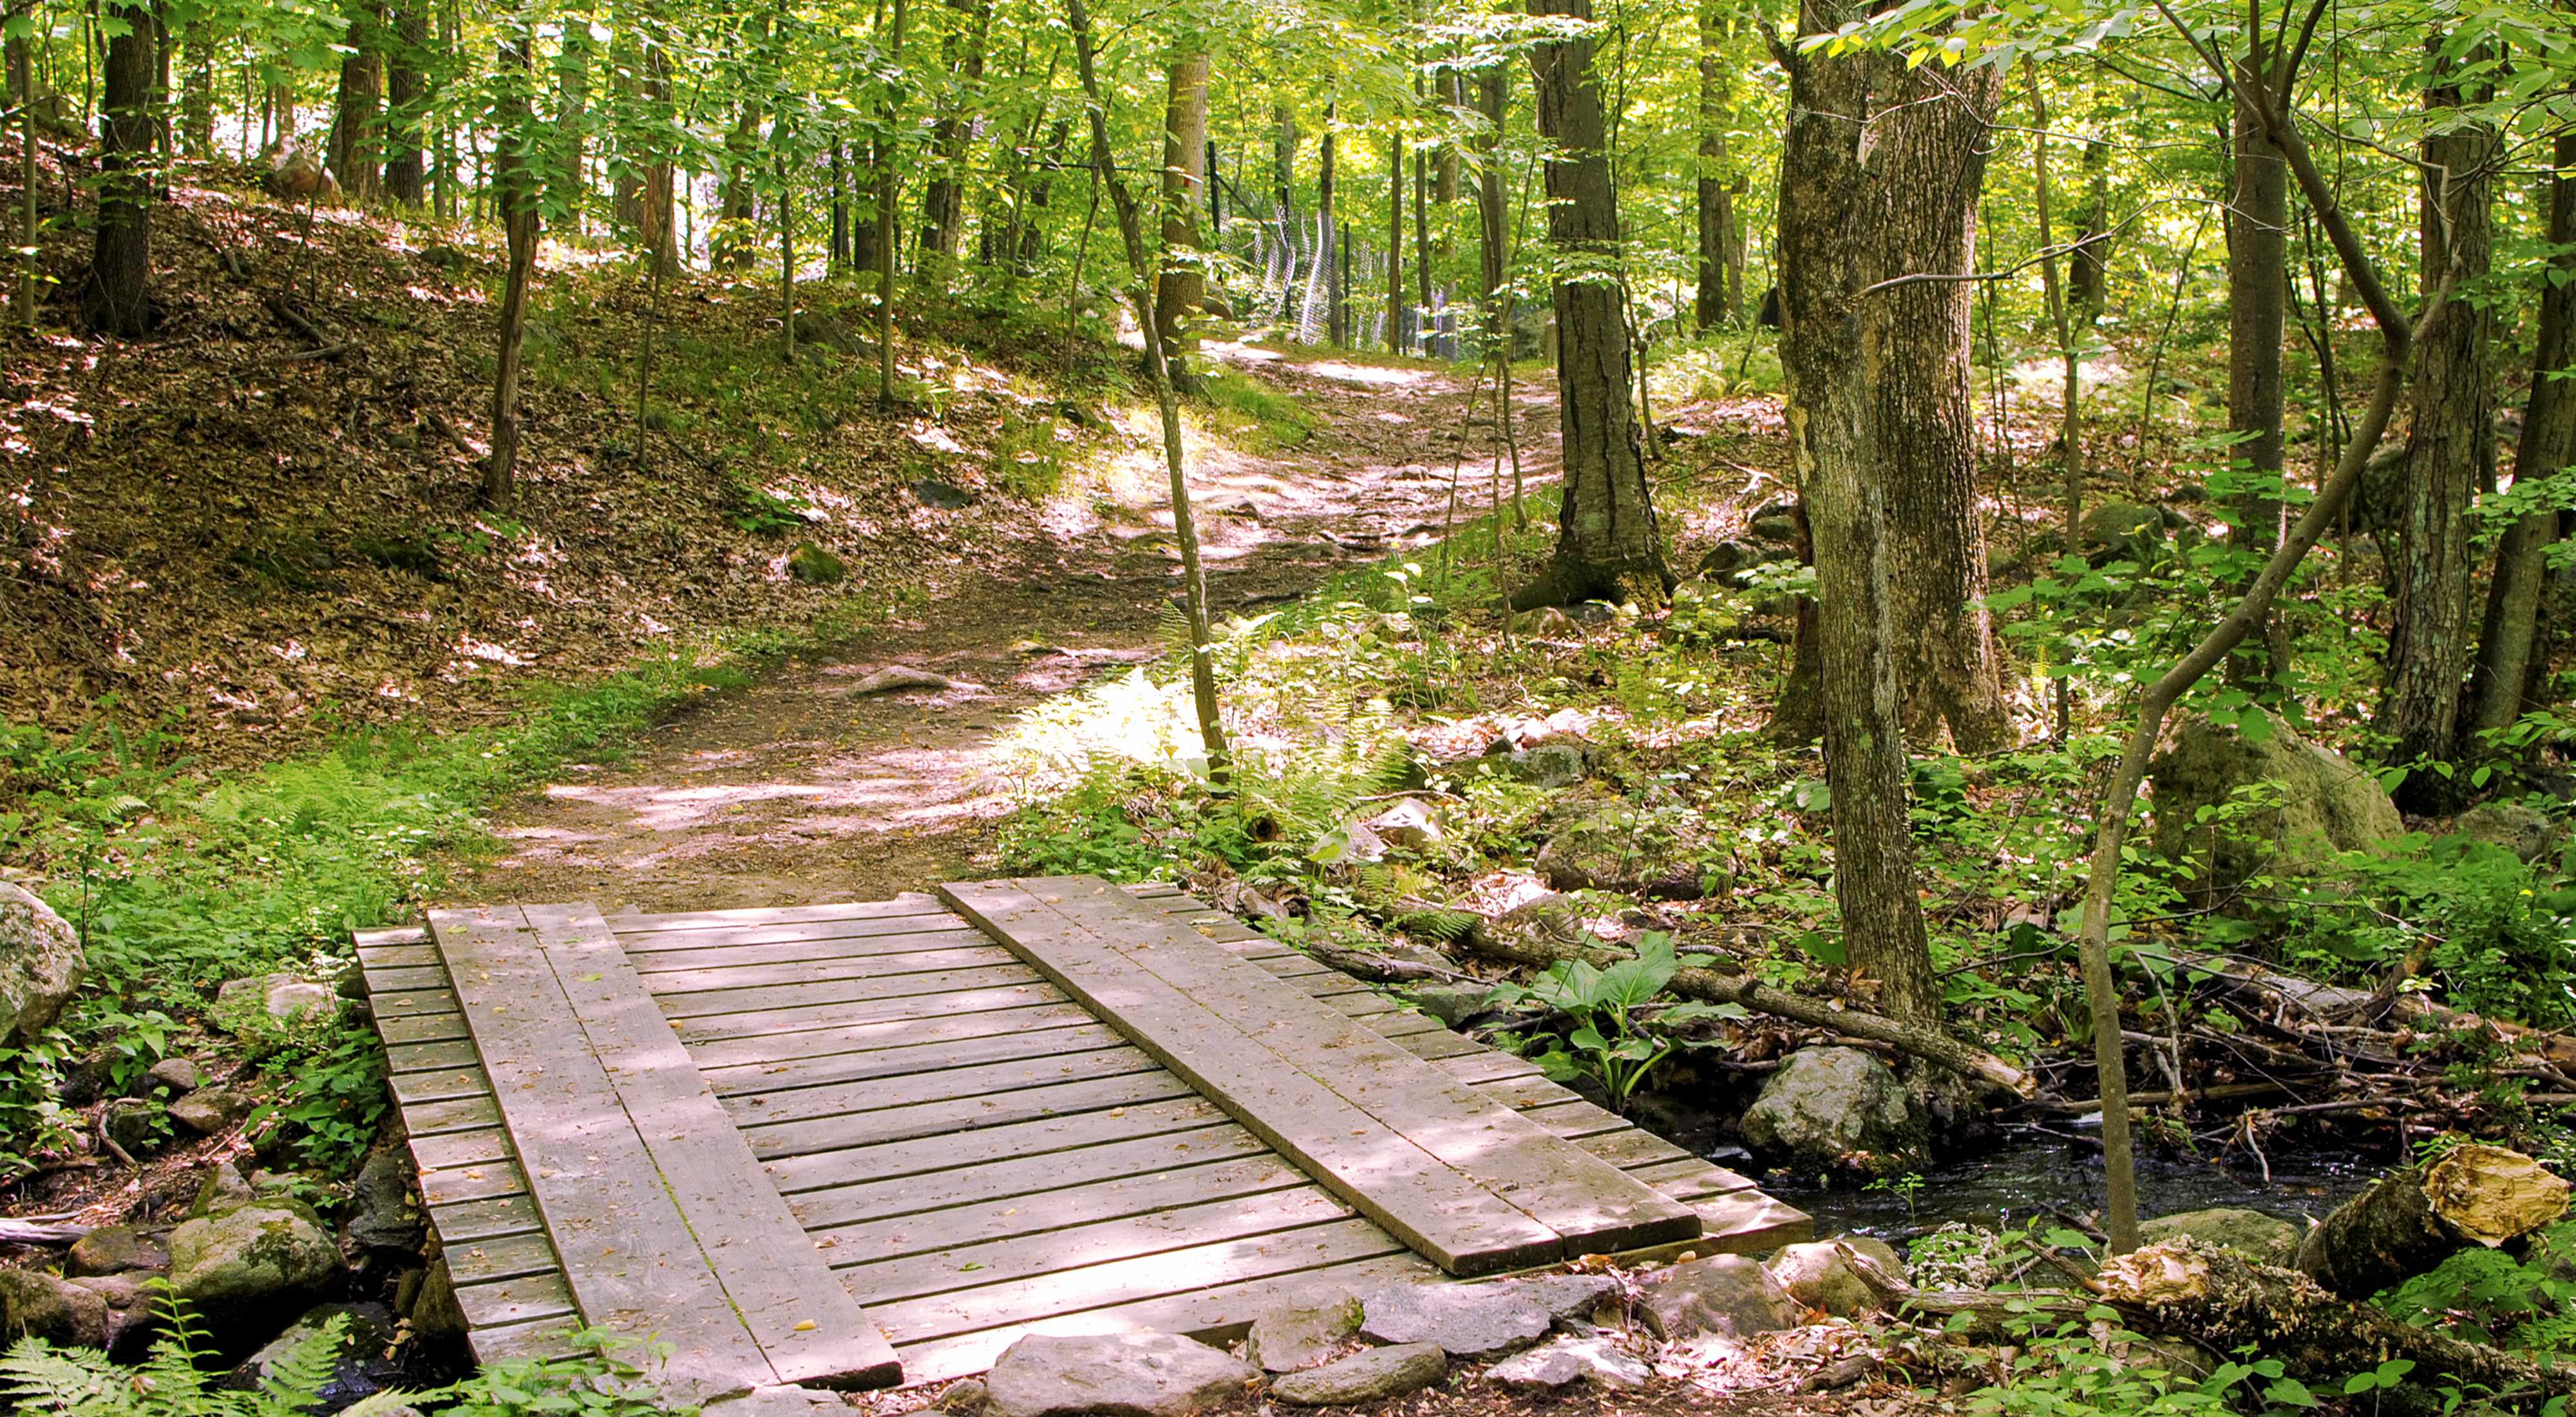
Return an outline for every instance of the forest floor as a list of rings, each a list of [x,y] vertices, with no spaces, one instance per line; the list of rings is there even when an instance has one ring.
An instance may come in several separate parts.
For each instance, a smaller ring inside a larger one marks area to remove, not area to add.
[[[1181,589],[1169,497],[1142,475],[1126,497],[1059,498],[1044,514],[1045,534],[1014,537],[991,556],[933,570],[922,598],[841,652],[806,659],[662,724],[616,764],[580,763],[499,810],[491,823],[506,853],[455,872],[447,893],[457,901],[592,901],[605,909],[718,909],[885,897],[989,869],[993,826],[1015,803],[995,744],[1010,715],[1168,652],[1167,609]],[[1443,365],[1220,344],[1209,349],[1215,361],[1297,401],[1311,423],[1294,446],[1216,445],[1194,449],[1193,481],[1213,612],[1244,613],[1296,598],[1339,570],[1437,539],[1453,493],[1471,516],[1491,495],[1490,417],[1469,438],[1463,414],[1471,389]],[[1516,391],[1515,416],[1528,481],[1553,473],[1553,392],[1544,383]],[[951,688],[862,694],[854,686],[890,664],[925,670],[953,680]]]

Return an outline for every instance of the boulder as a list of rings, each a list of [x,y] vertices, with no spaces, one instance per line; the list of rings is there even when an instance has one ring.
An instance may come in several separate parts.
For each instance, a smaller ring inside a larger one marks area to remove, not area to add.
[[[1585,1380],[1604,1388],[1632,1388],[1647,1382],[1652,1372],[1643,1361],[1615,1346],[1606,1335],[1565,1336],[1496,1364],[1484,1374],[1489,1381],[1513,1390],[1525,1392],[1554,1391]]]
[[[1748,522],[1747,532],[1753,539],[1779,546],[1794,546],[1798,538],[1797,520],[1794,509],[1776,504],[1759,512]]]
[[[463,1342],[468,1330],[468,1322],[456,1297],[450,1269],[443,1258],[430,1264],[414,1291],[404,1316],[416,1338],[429,1343]]]
[[[257,1196],[251,1184],[233,1164],[227,1161],[217,1163],[210,1167],[187,1213],[188,1218],[212,1218],[252,1202]]]
[[[1417,798],[1403,798],[1386,810],[1367,820],[1365,824],[1381,841],[1392,847],[1417,851],[1439,843],[1446,839],[1432,807]]]
[[[1633,804],[1613,801],[1586,807],[1551,835],[1535,857],[1534,869],[1553,888],[1560,891],[1596,889],[1674,900],[1694,900],[1704,894],[1697,866],[1677,849],[1667,833],[1647,829]]]
[[[701,1409],[705,1417],[819,1417],[832,1412],[846,1412],[847,1406],[839,1394],[795,1385],[764,1385],[713,1400]]]
[[[381,1146],[368,1154],[352,1183],[351,1195],[343,1213],[342,1235],[350,1248],[358,1254],[416,1261],[427,1240],[426,1218],[412,1183],[412,1165],[400,1148]]]
[[[1786,1246],[1763,1264],[1794,1300],[1805,1308],[1847,1318],[1881,1309],[1896,1297],[1903,1282],[1903,1269],[1894,1262],[1893,1252],[1879,1242],[1868,1242],[1887,1252],[1887,1261],[1863,1253],[1851,1242],[1830,1240]]]
[[[1410,999],[1424,1013],[1454,1029],[1487,1010],[1487,999],[1491,992],[1490,986],[1470,983],[1425,983],[1411,986],[1407,992]]]
[[[1381,1344],[1433,1343],[1457,1358],[1489,1358],[1525,1347],[1546,1335],[1557,1320],[1587,1314],[1619,1291],[1616,1281],[1600,1275],[1571,1275],[1471,1284],[1389,1286],[1364,1295],[1361,1336]]]
[[[1507,750],[1500,758],[1501,769],[1511,778],[1529,785],[1551,789],[1569,787],[1584,780],[1590,769],[1590,750],[1578,739],[1562,738],[1539,743],[1527,748]]]
[[[33,1038],[51,1025],[79,985],[85,973],[85,957],[75,929],[40,899],[18,885],[0,880],[0,1045]]]
[[[218,990],[213,1015],[218,1024],[234,1032],[266,1025],[291,1025],[310,1017],[325,1017],[341,1008],[341,1001],[330,986],[281,972],[226,981]]]
[[[2471,807],[2456,818],[2451,829],[2476,841],[2510,850],[2524,862],[2534,862],[2552,853],[2567,834],[2566,825],[2542,812],[2520,802],[2493,800]]]
[[[147,1072],[147,1079],[153,1084],[167,1089],[175,1095],[182,1095],[197,1090],[203,1083],[202,1071],[194,1061],[184,1057],[167,1057],[156,1062]]]
[[[2289,1266],[2304,1235],[2300,1226],[2251,1209],[2221,1207],[2173,1214],[2143,1221],[2139,1228],[2142,1243],[2150,1245],[2183,1238],[2188,1238],[2232,1250],[2260,1264]]]
[[[935,478],[923,478],[915,481],[911,489],[916,500],[926,507],[943,510],[959,510],[971,505],[975,499],[973,492],[966,488]]]
[[[1337,1350],[1357,1332],[1362,1317],[1359,1299],[1346,1292],[1330,1292],[1274,1303],[1254,1315],[1247,1338],[1246,1359],[1267,1372],[1278,1373],[1309,1367]]]
[[[198,1135],[214,1135],[228,1130],[244,1121],[258,1105],[256,1100],[232,1088],[219,1086],[203,1088],[179,1098],[167,1106],[169,1115],[182,1126]]]
[[[2387,791],[2372,777],[2337,754],[2302,738],[2276,716],[2257,710],[2265,727],[2257,737],[2198,713],[2184,716],[2169,732],[2148,769],[2152,787],[2155,848],[2167,858],[2195,866],[2194,900],[2206,907],[2259,871],[2287,877],[2312,876],[2329,870],[2337,852],[2374,849],[2405,832],[2404,824]],[[2223,828],[2199,821],[2200,810],[2229,804],[2240,790],[2268,782],[2278,788],[2279,804],[2242,814]]]
[[[830,585],[839,583],[847,577],[846,566],[837,555],[811,541],[800,542],[786,557],[786,568],[793,580],[812,585]]]
[[[94,1229],[71,1246],[65,1256],[65,1270],[73,1276],[105,1276],[130,1272],[156,1272],[168,1269],[168,1251],[158,1240],[136,1227],[119,1225]]]
[[[211,1217],[187,1220],[172,1233],[169,1243],[172,1290],[210,1321],[273,1309],[282,1301],[315,1296],[338,1276],[341,1258],[336,1246],[308,1209],[290,1202],[264,1199]]]
[[[1648,1327],[1659,1337],[1674,1342],[1706,1332],[1739,1339],[1796,1325],[1800,1316],[1798,1304],[1762,1264],[1742,1255],[1719,1255],[1680,1263],[1646,1280],[1638,1300]]]
[[[1320,1367],[1288,1374],[1275,1382],[1270,1393],[1279,1401],[1296,1406],[1335,1406],[1386,1400],[1415,1393],[1445,1380],[1448,1369],[1446,1354],[1436,1343],[1416,1343],[1369,1349]]]
[[[0,1336],[13,1342],[21,1336],[41,1338],[58,1345],[106,1349],[113,1335],[109,1304],[102,1295],[77,1283],[35,1270],[0,1269]]]
[[[145,1098],[121,1097],[109,1099],[100,1112],[98,1129],[107,1139],[130,1154],[141,1154],[157,1145],[167,1134],[167,1112],[161,1103]]]
[[[332,1319],[341,1319],[338,1341],[333,1347],[332,1372],[317,1394],[325,1411],[336,1411],[401,1381],[401,1369],[386,1356],[395,1345],[393,1316],[379,1304],[323,1304],[308,1309],[282,1333],[244,1359],[232,1377],[237,1386],[254,1387],[274,1376],[279,1365],[308,1345],[322,1340]]]
[[[817,311],[797,311],[793,321],[794,341],[803,346],[824,348],[840,354],[855,354],[862,348],[859,341],[833,314]]]
[[[139,1271],[111,1275],[87,1276],[73,1279],[71,1283],[99,1296],[107,1306],[105,1350],[121,1361],[132,1361],[148,1349],[152,1337],[160,1328],[156,1291],[150,1275]]]
[[[1182,1417],[1236,1395],[1261,1378],[1258,1370],[1213,1347],[1180,1336],[1146,1331],[1073,1336],[1031,1335],[1016,1340],[996,1361],[985,1380],[988,1393],[1002,1417]]]
[[[1740,1123],[1745,1139],[1753,1148],[1798,1170],[1819,1173],[1848,1167],[1872,1175],[1896,1174],[1914,1168],[1923,1158],[1928,1126],[1919,1103],[1875,1054],[1842,1046],[1798,1049],[1767,1081]]]
[[[2133,503],[2105,502],[2086,510],[2080,522],[2080,541],[2086,551],[2141,558],[2162,541],[2168,524],[2162,509]]]
[[[1744,588],[1749,580],[1749,573],[1761,566],[1791,559],[1796,555],[1790,546],[1731,540],[1719,542],[1703,555],[1697,567],[1698,578],[1736,589]]]

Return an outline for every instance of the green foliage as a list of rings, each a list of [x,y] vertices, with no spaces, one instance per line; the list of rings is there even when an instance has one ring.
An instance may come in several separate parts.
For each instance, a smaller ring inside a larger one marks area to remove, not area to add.
[[[1621,1108],[1684,1040],[1677,1028],[1704,1019],[1746,1017],[1742,1006],[1689,1000],[1655,1006],[1655,1002],[1681,967],[1707,967],[1715,962],[1707,956],[1676,956],[1668,935],[1649,933],[1640,940],[1634,956],[1603,970],[1581,960],[1559,961],[1526,985],[1502,984],[1490,992],[1488,1002],[1499,1007],[1533,1002],[1563,1016],[1570,1025],[1562,1039],[1524,1040],[1524,1047],[1553,1079],[1588,1077],[1597,1082],[1614,1108]]]
[[[2440,1328],[2473,1341],[2534,1353],[2576,1353],[2576,1320],[2568,1313],[2576,1304],[2576,1223],[2563,1223],[2539,1233],[2519,1256],[2475,1245],[2453,1253],[2439,1265],[2392,1288],[2379,1302],[2388,1312],[2416,1326]]]
[[[2203,1377],[2174,1372],[2145,1336],[2125,1329],[2116,1310],[2097,1305],[2078,1318],[2059,1316],[2031,1301],[2007,1299],[2005,1326],[2013,1341],[2006,1378],[1963,1399],[1964,1411],[2009,1417],[2181,1417],[2185,1414],[2256,1413],[2274,1417],[2318,1405],[2316,1397],[2277,1360],[2255,1356],[2222,1361]]]
[[[171,1303],[165,1289],[155,1303],[166,1329],[139,1367],[118,1366],[95,1349],[57,1348],[40,1338],[23,1338],[0,1359],[0,1392],[19,1412],[54,1417],[305,1417],[317,1407],[321,1390],[332,1376],[347,1321],[335,1314],[317,1332],[286,1355],[255,1385],[238,1389],[225,1382],[214,1351],[183,1306]],[[345,1417],[376,1417],[415,1399],[386,1391],[343,1410]]]

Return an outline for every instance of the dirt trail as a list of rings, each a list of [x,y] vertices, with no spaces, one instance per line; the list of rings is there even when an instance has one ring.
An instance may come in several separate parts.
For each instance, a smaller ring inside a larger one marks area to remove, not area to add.
[[[448,893],[454,901],[593,901],[604,909],[729,908],[879,897],[989,870],[993,825],[1010,805],[989,767],[996,735],[1018,711],[1160,653],[1159,609],[1179,589],[1167,497],[1128,507],[1066,500],[1049,507],[1004,562],[933,568],[928,601],[836,660],[799,663],[662,726],[615,766],[580,765],[495,814],[505,854],[456,876]],[[1294,597],[1345,565],[1432,538],[1446,508],[1467,388],[1443,370],[1229,346],[1214,351],[1267,386],[1296,395],[1314,419],[1311,438],[1269,456],[1213,449],[1193,467],[1212,604],[1221,611]],[[1541,388],[1520,390],[1515,421],[1530,476],[1553,471],[1553,396]],[[958,682],[948,691],[856,696],[853,685],[890,663],[929,669]],[[1460,494],[1464,516],[1487,503],[1487,435],[1470,436]]]

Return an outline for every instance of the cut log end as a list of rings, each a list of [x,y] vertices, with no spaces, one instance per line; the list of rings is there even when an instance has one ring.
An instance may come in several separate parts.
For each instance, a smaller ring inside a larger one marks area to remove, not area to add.
[[[2485,1145],[2463,1145],[2438,1161],[2425,1173],[2422,1184],[2430,1210],[2466,1240],[2492,1248],[2558,1220],[2568,1209],[2570,1184],[2522,1153]]]

